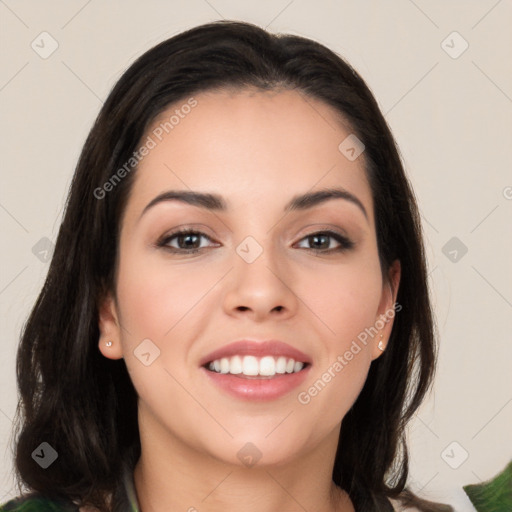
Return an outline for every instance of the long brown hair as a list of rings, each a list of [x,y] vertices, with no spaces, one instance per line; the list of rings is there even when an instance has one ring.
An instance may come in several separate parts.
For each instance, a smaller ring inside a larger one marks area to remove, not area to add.
[[[400,260],[402,272],[397,301],[403,308],[396,316],[386,352],[372,363],[364,389],[344,418],[332,476],[335,483],[348,492],[358,512],[391,511],[390,498],[398,498],[425,511],[453,510],[420,499],[405,488],[408,475],[408,454],[404,429],[431,386],[437,354],[435,327],[428,291],[426,267],[419,212],[390,130],[363,78],[341,57],[315,41],[292,35],[275,35],[249,23],[222,21],[198,26],[162,42],[139,57],[120,78],[106,100],[88,136],[77,165],[47,278],[23,331],[17,357],[17,378],[20,398],[16,416],[17,432],[15,462],[18,482],[45,496],[96,505],[100,510],[116,510],[116,494],[128,451],[140,450],[137,416],[137,396],[123,360],[111,361],[98,352],[98,300],[106,290],[114,291],[120,220],[136,170],[136,165],[103,194],[104,187],[133,156],[152,121],[168,106],[203,91],[227,88],[292,89],[330,105],[365,145],[364,160],[374,202],[378,251],[384,276],[394,260]],[[32,460],[31,453],[42,440],[49,443],[58,453],[58,460],[44,471]]]

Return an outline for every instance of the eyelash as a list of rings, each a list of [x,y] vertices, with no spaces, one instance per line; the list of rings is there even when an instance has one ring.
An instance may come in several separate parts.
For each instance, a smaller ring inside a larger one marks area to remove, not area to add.
[[[331,230],[325,230],[312,233],[305,236],[300,241],[305,240],[311,237],[321,235],[326,235],[336,240],[340,245],[339,247],[325,250],[323,249],[306,248],[305,250],[315,252],[322,254],[329,254],[347,251],[353,248],[355,244],[345,236]],[[157,242],[156,246],[172,253],[191,254],[200,252],[204,248],[180,249],[169,247],[168,244],[171,240],[182,235],[192,234],[199,235],[206,238],[211,241],[213,240],[207,235],[199,231],[192,229],[183,229],[165,236]]]

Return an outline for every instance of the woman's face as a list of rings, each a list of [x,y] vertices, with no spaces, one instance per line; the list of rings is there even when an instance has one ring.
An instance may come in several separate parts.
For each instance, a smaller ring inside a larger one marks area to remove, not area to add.
[[[156,435],[228,463],[243,464],[260,457],[260,464],[289,461],[338,436],[340,423],[363,387],[372,360],[382,353],[377,346],[381,332],[385,344],[391,331],[392,315],[395,296],[383,279],[378,257],[371,191],[364,170],[364,151],[357,159],[350,130],[342,126],[329,106],[295,92],[213,92],[197,94],[193,108],[183,108],[187,100],[168,109],[157,119],[141,141],[151,148],[139,164],[120,230],[116,300],[106,299],[100,309],[100,349],[107,358],[124,358],[139,399],[139,420]],[[310,363],[296,373],[278,373],[276,377],[248,376],[235,372],[281,371],[296,367],[282,346],[267,346],[260,354],[239,346],[220,365],[221,374],[202,366],[208,355],[238,340],[261,342],[275,339],[303,353],[295,360]],[[193,204],[171,198],[170,191],[216,195],[224,208],[206,202]],[[342,196],[320,201],[302,201],[287,209],[293,199],[325,189],[344,190]],[[399,266],[390,275],[396,289],[399,278]],[[173,236],[174,231],[189,229],[193,234]],[[106,348],[105,340],[113,340],[113,347]]]

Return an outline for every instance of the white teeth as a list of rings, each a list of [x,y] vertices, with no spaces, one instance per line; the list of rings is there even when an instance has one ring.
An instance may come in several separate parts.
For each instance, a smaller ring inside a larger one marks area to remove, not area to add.
[[[242,367],[242,374],[250,376],[254,376],[258,375],[259,369],[258,361],[256,357],[252,356],[246,356],[243,358]]]
[[[227,358],[222,358],[220,361],[220,373],[221,373],[225,374],[229,372],[229,359]]]
[[[286,358],[282,356],[281,356],[277,359],[276,366],[276,373],[283,374],[286,372]]]
[[[249,376],[273,376],[277,374],[292,373],[299,372],[304,367],[304,363],[293,359],[282,356],[277,357],[271,356],[266,356],[259,358],[250,355],[244,356],[235,355],[229,358],[225,357],[209,363],[209,369],[218,373],[226,374],[229,373],[234,375],[241,374]]]
[[[238,374],[242,373],[243,368],[242,363],[242,358],[239,356],[233,356],[230,361],[229,369],[229,373],[234,374]]]
[[[265,356],[260,360],[259,367],[259,373],[260,375],[269,376],[275,375],[275,366],[276,364],[274,358],[271,356]]]

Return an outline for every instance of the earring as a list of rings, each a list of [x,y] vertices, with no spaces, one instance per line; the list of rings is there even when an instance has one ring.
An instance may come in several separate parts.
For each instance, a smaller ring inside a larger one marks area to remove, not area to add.
[[[108,341],[107,343],[106,341],[106,345],[107,347],[111,347],[113,343],[112,341]]]
[[[380,341],[378,343],[378,348],[382,351],[384,351],[384,343],[382,338],[383,338],[382,332],[380,336],[381,337]]]

